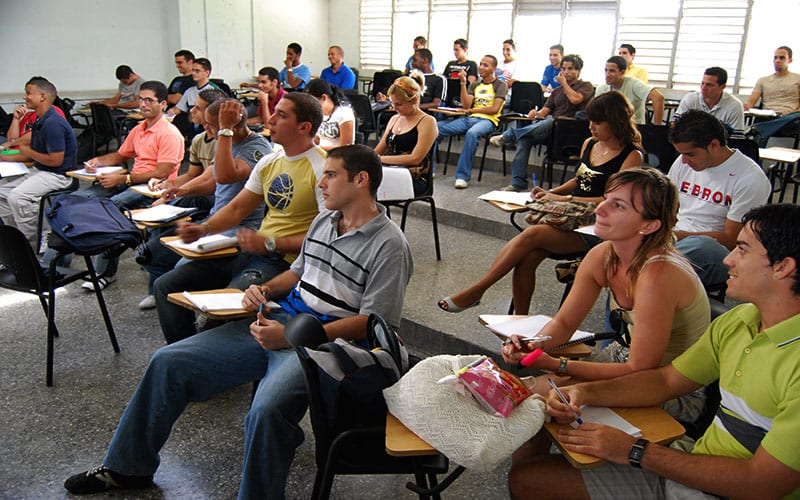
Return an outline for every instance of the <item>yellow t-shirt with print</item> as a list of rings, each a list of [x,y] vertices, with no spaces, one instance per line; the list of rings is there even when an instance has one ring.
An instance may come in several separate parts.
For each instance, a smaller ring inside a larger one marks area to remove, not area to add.
[[[490,83],[485,83],[481,80],[472,83],[469,88],[468,92],[474,96],[472,108],[479,108],[492,106],[495,100],[499,98],[505,100],[508,90],[507,84],[503,80],[496,79]],[[502,104],[495,114],[491,115],[480,113],[475,113],[470,116],[481,118],[488,119],[497,127],[503,107]]]

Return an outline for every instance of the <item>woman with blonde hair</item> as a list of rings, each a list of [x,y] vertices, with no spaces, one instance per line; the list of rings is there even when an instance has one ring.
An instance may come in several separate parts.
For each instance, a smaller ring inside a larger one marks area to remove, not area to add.
[[[566,342],[591,310],[603,288],[609,289],[611,313],[623,320],[625,340],[613,343],[584,362],[542,354],[531,367],[556,372],[562,384],[574,380],[593,380],[614,378],[633,372],[666,365],[690,346],[702,335],[710,321],[709,301],[701,282],[689,262],[674,249],[673,227],[677,221],[678,200],[677,189],[664,175],[654,169],[630,169],[613,175],[609,180],[603,200],[596,209],[595,233],[605,241],[589,251],[578,269],[573,287],[555,317],[537,334],[553,338],[543,342],[522,342],[517,335],[502,350],[503,358],[510,363],[516,363],[530,351],[538,347],[546,350]],[[703,401],[702,390],[667,403],[665,407],[676,419],[692,422],[700,412]],[[550,387],[540,376],[534,390],[544,394]]]
[[[601,201],[608,177],[617,172],[642,165],[641,138],[633,120],[633,108],[627,98],[618,92],[613,91],[594,98],[586,109],[591,137],[584,142],[581,152],[581,159],[575,177],[560,186],[546,191],[537,186],[530,194],[534,199],[597,202]],[[441,299],[437,305],[444,311],[456,313],[477,305],[485,292],[509,272],[513,270],[512,288],[514,305],[516,314],[528,314],[535,287],[535,272],[539,264],[552,254],[569,254],[587,251],[602,241],[595,236],[559,229],[546,225],[531,225],[512,239],[501,249],[486,274],[479,280],[456,294]]]
[[[424,88],[424,76],[415,70],[410,77],[399,77],[388,90],[387,94],[396,113],[389,121],[385,131],[375,150],[384,165],[403,166],[410,170],[415,196],[423,194],[427,188],[427,181],[430,168],[430,151],[438,135],[438,128],[435,119],[420,109],[419,104]]]

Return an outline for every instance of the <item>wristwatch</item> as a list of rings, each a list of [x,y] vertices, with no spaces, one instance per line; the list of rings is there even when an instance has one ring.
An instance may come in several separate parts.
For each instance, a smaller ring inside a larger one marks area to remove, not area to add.
[[[629,452],[628,460],[630,465],[636,468],[641,468],[641,461],[643,457],[645,450],[646,446],[649,442],[648,440],[640,438],[633,444]]]
[[[276,253],[277,249],[276,242],[275,238],[272,236],[270,236],[265,239],[265,247],[268,253],[268,254],[272,254]]]
[[[234,136],[234,132],[233,130],[228,128],[225,128],[218,131],[218,136],[228,137],[232,137]]]

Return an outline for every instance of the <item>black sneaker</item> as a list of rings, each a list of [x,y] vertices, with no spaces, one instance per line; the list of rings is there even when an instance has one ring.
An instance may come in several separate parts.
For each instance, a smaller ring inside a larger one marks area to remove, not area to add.
[[[117,473],[102,465],[88,471],[78,474],[72,476],[65,481],[64,486],[70,493],[77,494],[91,494],[113,489],[143,489],[153,486],[152,476],[128,476]]]

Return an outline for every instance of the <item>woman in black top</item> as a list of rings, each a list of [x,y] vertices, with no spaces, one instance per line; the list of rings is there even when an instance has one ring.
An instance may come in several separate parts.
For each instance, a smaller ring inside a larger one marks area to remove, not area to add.
[[[575,176],[564,184],[547,191],[536,186],[530,195],[536,199],[569,200],[592,202],[601,202],[608,177],[618,171],[641,166],[643,157],[641,151],[641,138],[633,120],[633,108],[629,101],[619,92],[612,91],[595,98],[586,108],[590,121],[589,125],[592,136],[583,143],[581,154],[581,161]],[[570,231],[564,231],[545,225],[532,225],[511,240],[501,249],[487,273],[478,281],[456,294],[438,301],[439,308],[449,312],[458,312],[478,304],[485,291],[509,272],[513,270],[512,288],[515,314],[528,314],[531,300],[535,289],[535,271],[539,264],[551,254],[567,254],[587,251],[601,241],[598,237]]]
[[[387,94],[396,113],[390,120],[380,141],[375,147],[375,152],[379,155],[383,165],[402,166],[408,168],[411,174],[415,197],[423,194],[427,188],[428,175],[430,168],[430,151],[438,135],[436,120],[419,108],[419,103],[424,87],[424,80],[421,73],[413,72],[411,76],[398,78],[388,90]]]

